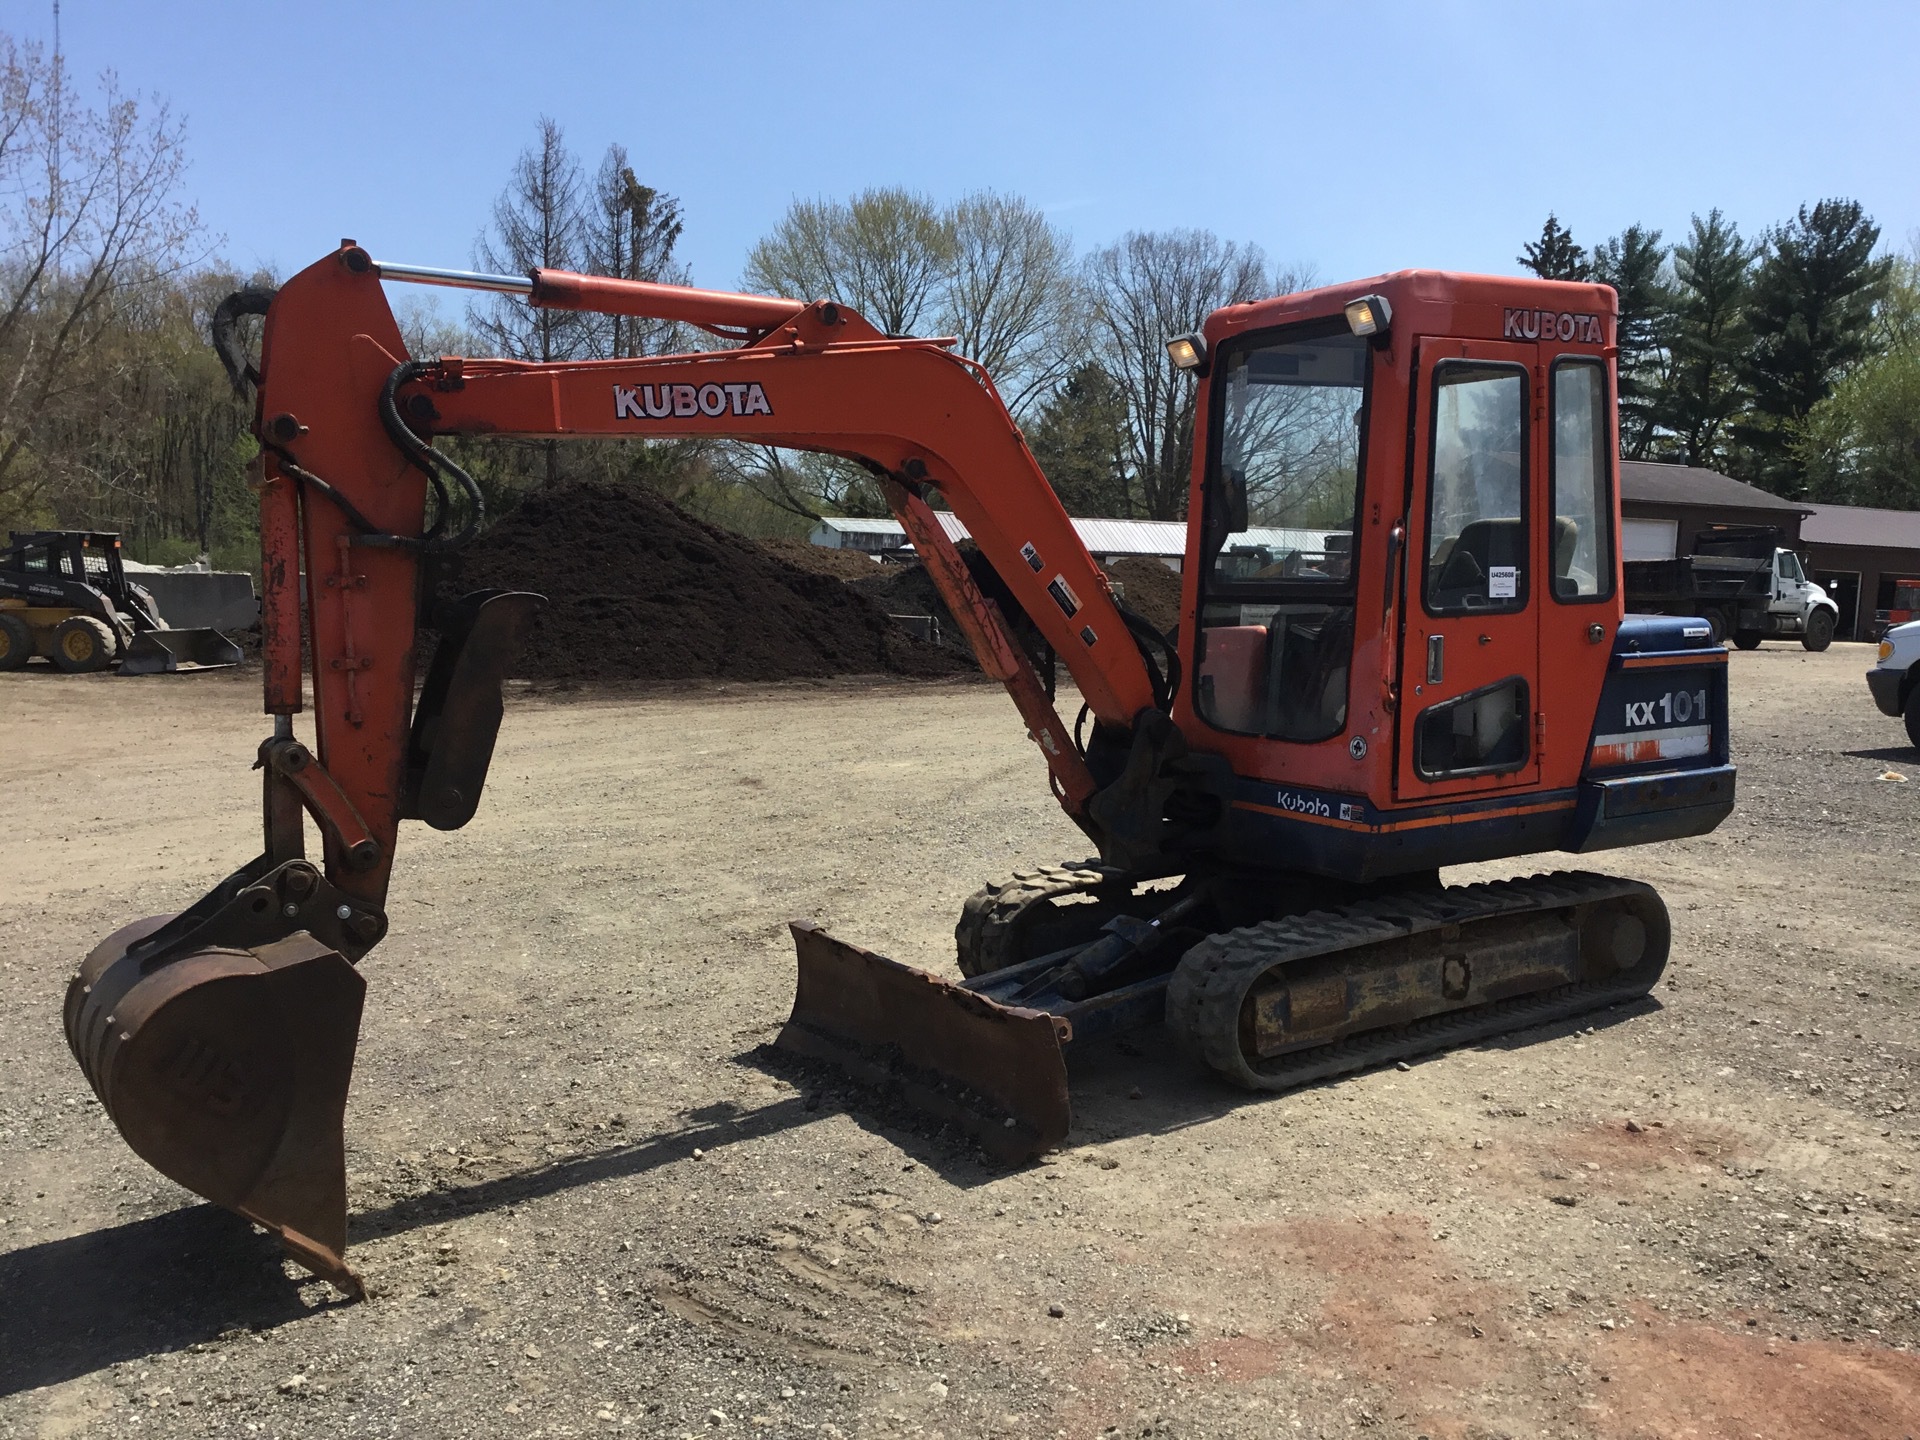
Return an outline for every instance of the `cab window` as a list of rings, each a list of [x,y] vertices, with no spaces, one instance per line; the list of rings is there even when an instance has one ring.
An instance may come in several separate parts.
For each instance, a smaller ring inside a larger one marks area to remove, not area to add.
[[[1514,770],[1524,765],[1528,755],[1528,688],[1525,680],[1517,676],[1423,710],[1417,723],[1415,750],[1416,772],[1424,779],[1437,780]]]
[[[1430,463],[1425,602],[1432,614],[1524,610],[1528,600],[1526,373],[1521,367],[1470,362],[1444,362],[1435,369]]]
[[[1202,719],[1221,730],[1300,742],[1326,740],[1345,729],[1354,604],[1353,549],[1371,351],[1340,317],[1225,345],[1215,362],[1202,547],[1201,607],[1195,704]]]
[[[1612,508],[1609,480],[1610,454],[1605,369],[1598,361],[1561,361],[1554,367],[1552,397],[1554,442],[1551,483],[1553,520],[1549,543],[1553,596],[1563,602],[1607,598],[1613,591]]]

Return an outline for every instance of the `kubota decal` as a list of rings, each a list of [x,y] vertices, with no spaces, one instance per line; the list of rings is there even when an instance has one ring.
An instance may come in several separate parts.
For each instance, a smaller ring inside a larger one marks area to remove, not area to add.
[[[1582,313],[1506,308],[1503,320],[1503,339],[1546,340],[1598,344],[1604,341],[1604,328],[1600,316]]]
[[[774,412],[760,383],[731,382],[727,383],[640,385],[636,387],[613,385],[616,419],[643,418],[745,416],[770,415]]]
[[[1332,808],[1326,800],[1318,796],[1286,790],[1278,790],[1276,803],[1281,810],[1293,813],[1331,818],[1333,814]]]

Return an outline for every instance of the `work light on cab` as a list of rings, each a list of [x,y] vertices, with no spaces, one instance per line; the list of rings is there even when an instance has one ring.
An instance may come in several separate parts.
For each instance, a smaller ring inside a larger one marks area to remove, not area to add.
[[[1391,321],[1391,308],[1384,296],[1368,295],[1347,303],[1343,309],[1352,334],[1358,337],[1386,337]]]
[[[1201,334],[1195,332],[1175,337],[1167,342],[1167,350],[1174,366],[1183,371],[1196,370],[1204,363],[1207,351],[1206,342]]]

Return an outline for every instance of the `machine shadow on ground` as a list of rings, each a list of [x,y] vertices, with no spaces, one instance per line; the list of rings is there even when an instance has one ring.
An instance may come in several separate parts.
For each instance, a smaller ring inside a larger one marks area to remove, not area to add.
[[[231,1330],[268,1330],[329,1305],[350,1303],[319,1282],[287,1277],[278,1242],[223,1208],[201,1203],[114,1227],[0,1254],[0,1398],[75,1378],[126,1361],[211,1341]],[[770,1135],[819,1118],[798,1096],[752,1111],[721,1103],[691,1113],[686,1126],[629,1145],[607,1148],[465,1185],[436,1190],[349,1215],[350,1245],[523,1203],[577,1187],[633,1176],[691,1157],[694,1148],[709,1150]]]
[[[1356,1082],[1369,1070],[1334,1077],[1279,1094],[1239,1090],[1213,1076],[1181,1051],[1165,1029],[1154,1028],[1098,1041],[1070,1054],[1069,1073],[1072,1125],[1061,1151],[1071,1151],[1107,1142],[1175,1133],[1214,1121],[1249,1105],[1286,1104],[1289,1095]],[[1022,1168],[990,1159],[968,1137],[910,1107],[895,1096],[764,1045],[734,1057],[734,1062],[803,1088],[806,1105],[827,1113],[843,1113],[866,1132],[895,1145],[960,1189],[970,1189]],[[1466,1051],[1511,1051],[1547,1045],[1590,1031],[1603,1031],[1662,1010],[1659,1000],[1650,996],[1410,1061],[1414,1073],[1428,1060]]]
[[[1286,1104],[1289,1096],[1354,1083],[1389,1064],[1333,1077],[1281,1093],[1243,1091],[1209,1074],[1180,1051],[1163,1029],[1122,1037],[1091,1047],[1071,1065],[1073,1121],[1067,1148],[1146,1135],[1169,1134],[1210,1122],[1249,1105]],[[1591,1030],[1603,1030],[1661,1010],[1659,1002],[1650,996],[1621,1005],[1541,1025],[1406,1062],[1414,1075],[1428,1061],[1474,1051],[1510,1051],[1548,1045]]]
[[[695,1149],[708,1152],[793,1129],[821,1118],[799,1097],[790,1097],[757,1109],[743,1109],[725,1101],[687,1113],[689,1125],[636,1142],[566,1157],[527,1169],[400,1199],[376,1209],[356,1211],[349,1216],[349,1245],[539,1199],[586,1185],[638,1176],[672,1163],[690,1160]]]
[[[1920,750],[1910,746],[1893,746],[1843,752],[1847,757],[1889,763],[1897,763],[1911,766],[1920,764]]]
[[[130,1223],[0,1254],[0,1397],[55,1384],[126,1361],[213,1340],[232,1330],[269,1330],[341,1300],[315,1300],[327,1287],[287,1277],[276,1241],[225,1210],[202,1203]],[[349,1216],[349,1241],[354,1245],[531,1201],[584,1186],[628,1178],[734,1144],[761,1139],[841,1114],[965,1191],[1022,1169],[992,1161],[953,1127],[940,1127],[884,1094],[763,1046],[735,1056],[734,1062],[794,1084],[801,1093],[752,1110],[724,1102],[687,1113],[685,1126],[647,1138],[397,1200]],[[1215,1120],[1249,1104],[1286,1103],[1286,1097],[1232,1089],[1200,1070],[1161,1029],[1103,1041],[1074,1056],[1070,1067],[1074,1120],[1065,1151],[1138,1136],[1174,1133]],[[1542,1045],[1654,1013],[1660,1005],[1651,998],[1494,1039],[1470,1048],[1509,1050]],[[1305,1088],[1351,1083],[1350,1075]]]
[[[0,1254],[0,1397],[61,1383],[120,1362],[212,1340],[229,1330],[269,1330],[316,1309],[281,1267],[279,1242],[254,1230],[245,1219],[210,1204],[197,1204],[137,1221]]]

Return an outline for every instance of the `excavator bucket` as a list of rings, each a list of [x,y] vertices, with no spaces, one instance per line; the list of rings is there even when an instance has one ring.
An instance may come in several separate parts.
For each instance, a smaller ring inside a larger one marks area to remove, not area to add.
[[[204,628],[145,631],[137,635],[126,645],[118,672],[124,676],[229,667],[240,663],[244,656],[239,646],[217,630]]]
[[[1060,1144],[1070,1125],[1068,1082],[1063,1046],[1071,1037],[1068,1021],[1045,1012],[1004,1005],[960,986],[837,939],[806,921],[790,922],[798,953],[798,983],[792,1014],[775,1042],[779,1049],[835,1065],[858,1080],[895,1095],[910,1106],[954,1124],[973,1135],[988,1153],[1011,1163],[1025,1162]]]
[[[361,1284],[345,1264],[346,1214],[343,1120],[366,983],[342,955],[305,932],[253,948],[207,948],[148,963],[128,950],[168,922],[158,916],[121,929],[90,954],[67,992],[65,1022],[69,1044],[105,1110],[133,1150],[168,1178],[276,1233],[292,1258],[350,1295],[361,1294]]]

